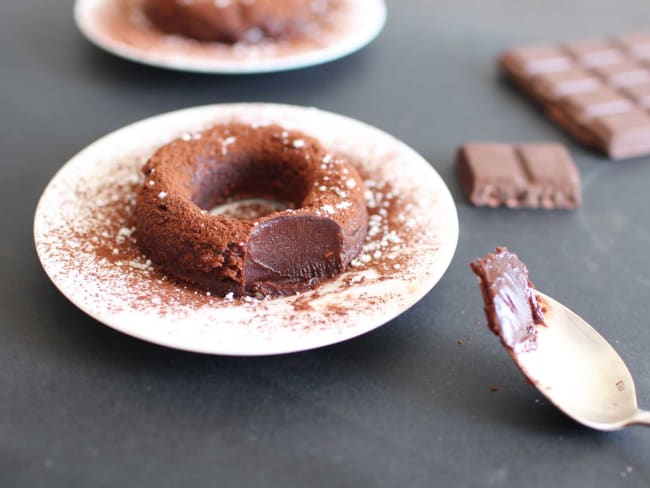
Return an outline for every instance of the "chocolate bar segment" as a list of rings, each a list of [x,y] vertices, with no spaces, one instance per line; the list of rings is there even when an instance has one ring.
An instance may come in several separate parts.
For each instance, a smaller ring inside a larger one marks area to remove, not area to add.
[[[577,68],[556,72],[542,74],[538,76],[533,80],[532,89],[537,96],[550,101],[558,100],[565,96],[596,91],[603,87],[603,83],[598,76],[583,69]]]
[[[615,64],[623,61],[624,57],[622,50],[612,43],[606,40],[586,40],[568,43],[564,46],[567,52],[581,65],[587,67],[594,67]]]
[[[521,207],[521,197],[525,192],[527,184],[527,179],[522,165],[513,146],[505,144],[485,143],[477,143],[473,144],[466,144],[460,149],[458,157],[458,171],[464,191],[469,201],[475,205],[496,207],[502,205],[513,207]]]
[[[640,59],[650,59],[650,35],[645,33],[634,33],[617,36],[613,39],[620,47],[632,55],[632,57]]]
[[[646,109],[650,108],[650,82],[648,83],[638,85],[626,86],[623,90],[626,96],[630,98],[639,106]]]
[[[580,123],[587,123],[591,119],[601,116],[624,112],[633,109],[633,103],[623,94],[609,88],[604,88],[597,91],[570,95],[564,98],[561,102],[563,107],[570,116]]]
[[[610,154],[615,158],[620,155],[624,155],[631,150],[644,153],[650,152],[650,117],[645,111],[638,109],[618,114],[614,114],[597,118],[593,124],[593,132],[605,141],[609,149]]]
[[[560,144],[552,143],[526,144],[518,147],[518,153],[525,168],[530,182],[527,200],[530,206],[539,206],[550,209],[555,208],[573,209],[581,205],[581,190],[580,177],[577,169],[565,147]]]
[[[622,62],[594,68],[595,73],[605,80],[605,82],[614,87],[622,87],[650,82],[650,71],[645,67],[636,62],[628,61],[622,61]]]
[[[515,48],[504,54],[503,62],[507,64],[510,70],[524,77],[567,70],[571,68],[572,63],[570,58],[567,53],[556,47],[540,45],[534,46]]]
[[[620,159],[650,154],[650,142],[645,142],[650,129],[649,119],[642,114],[650,115],[650,33],[635,33],[611,38],[568,42],[563,44],[539,46],[518,46],[507,51],[500,57],[500,64],[505,73],[514,79],[524,92],[540,103],[551,118],[580,142],[605,153],[611,158]]]
[[[555,143],[534,143],[518,145],[491,143],[467,143],[458,150],[457,169],[463,191],[471,204],[478,206],[521,208],[574,209],[581,205],[581,189],[579,173],[568,152],[562,145]]]

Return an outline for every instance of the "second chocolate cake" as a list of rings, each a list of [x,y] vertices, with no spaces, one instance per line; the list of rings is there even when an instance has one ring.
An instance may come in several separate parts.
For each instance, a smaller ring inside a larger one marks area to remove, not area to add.
[[[334,0],[318,0],[312,1],[294,0],[144,0],[144,12],[157,28],[167,33],[181,35],[201,41],[212,41],[232,44],[239,42],[256,43],[266,38],[273,39],[285,39],[305,33],[325,15]]]

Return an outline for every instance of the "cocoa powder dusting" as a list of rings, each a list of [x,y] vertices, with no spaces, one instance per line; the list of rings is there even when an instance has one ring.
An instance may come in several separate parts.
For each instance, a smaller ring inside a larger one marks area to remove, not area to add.
[[[125,289],[124,305],[136,309],[149,309],[152,304],[159,305],[162,312],[179,304],[197,309],[208,304],[229,307],[250,302],[262,307],[265,301],[248,297],[237,299],[233,297],[218,298],[205,291],[170,278],[156,268],[138,246],[134,233],[133,213],[136,193],[142,184],[137,165],[128,160],[116,165],[113,175],[100,185],[88,187],[88,181],[81,180],[76,190],[76,198],[88,205],[78,209],[84,215],[85,225],[59,228],[56,237],[47,243],[48,252],[81,252],[93,261],[93,266],[83,266],[83,272],[87,277],[105,280],[107,274],[120,281]],[[405,243],[419,239],[415,221],[407,219],[408,211],[414,207],[407,195],[396,194],[389,181],[374,181],[361,169],[366,187],[366,198],[369,217],[369,230],[361,252],[351,263],[349,270],[357,273],[342,275],[341,286],[346,287],[394,278],[402,270],[408,270],[413,257]],[[311,309],[310,302],[320,296],[318,289],[298,295],[291,300],[295,311]],[[269,211],[264,205],[243,203],[243,214]],[[331,313],[340,314],[350,310],[344,303],[331,307]],[[78,269],[81,263],[71,258],[65,265],[71,269]],[[242,216],[234,206],[227,210],[230,215]],[[68,250],[66,243],[76,243]]]
[[[248,124],[229,123],[217,125],[186,140],[179,138],[159,148],[142,169],[146,181],[137,192],[134,219],[138,243],[152,261],[170,276],[198,286],[217,295],[289,295],[308,289],[320,281],[338,275],[358,251],[366,234],[367,218],[363,183],[355,168],[342,158],[335,157],[314,138],[304,133],[273,124],[255,128]],[[207,214],[213,207],[237,197],[244,198],[252,196],[276,198],[292,203],[295,209],[283,210],[255,220],[235,219]]]
[[[140,169],[161,143],[187,134],[170,132],[111,155],[111,148],[120,148],[121,135],[100,144],[91,155],[67,165],[48,187],[39,206],[35,236],[38,252],[48,274],[64,293],[91,315],[98,317],[118,317],[112,323],[145,319],[150,330],[159,324],[172,335],[197,334],[215,342],[223,327],[239,324],[228,340],[248,344],[255,350],[265,350],[262,344],[273,342],[277,334],[289,341],[313,340],[322,333],[332,338],[346,335],[360,317],[393,316],[404,309],[405,297],[416,297],[430,276],[436,276],[435,262],[445,237],[433,219],[441,210],[435,194],[430,195],[410,177],[406,178],[395,169],[402,160],[413,157],[409,151],[381,134],[359,129],[358,137],[349,137],[349,130],[337,128],[341,135],[327,140],[327,147],[334,148],[358,170],[366,188],[365,197],[369,218],[367,236],[358,255],[352,260],[346,271],[336,278],[322,283],[314,289],[286,297],[266,298],[225,296],[220,298],[202,290],[177,282],[163,274],[138,246],[134,223],[135,195],[145,180]],[[243,122],[250,124],[249,107],[231,109],[232,115],[218,120],[235,120],[241,116]],[[264,205],[244,203],[243,212],[265,212]],[[276,114],[268,109],[257,109],[262,114]],[[306,112],[305,117],[321,117],[315,112]],[[238,216],[235,204],[228,212]],[[147,134],[155,134],[155,127],[147,129]],[[274,109],[281,118],[284,109]],[[359,137],[366,137],[361,147]]]

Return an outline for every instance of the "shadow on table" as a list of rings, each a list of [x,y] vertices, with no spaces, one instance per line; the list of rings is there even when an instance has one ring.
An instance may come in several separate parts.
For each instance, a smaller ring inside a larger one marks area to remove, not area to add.
[[[84,356],[95,361],[108,361],[117,368],[130,370],[147,367],[155,371],[163,372],[167,369],[172,373],[176,363],[183,363],[184,367],[198,371],[205,370],[208,375],[211,371],[226,368],[239,371],[254,370],[268,370],[293,364],[302,364],[303,368],[315,363],[343,361],[347,358],[363,356],[365,361],[372,361],[372,357],[382,357],[382,347],[391,348],[395,346],[394,342],[388,343],[379,335],[371,333],[341,344],[298,353],[261,357],[233,357],[212,355],[182,351],[161,346],[128,336],[102,324],[79,310],[56,290],[44,275],[40,284],[50,290],[43,290],[43,316],[48,318],[49,324],[44,324],[40,333],[49,336],[40,347],[55,346],[65,338],[65,346],[71,353]],[[373,354],[367,354],[367,350],[372,350]]]
[[[531,384],[527,380],[510,359],[506,350],[495,344],[498,339],[488,336],[487,330],[485,337],[471,342],[457,348],[457,354],[465,356],[454,360],[455,388],[462,391],[450,391],[436,396],[435,401],[445,404],[446,408],[461,412],[463,416],[496,428],[501,426],[553,437],[597,438],[603,434],[583,426],[571,419],[558,409]]]
[[[82,67],[85,76],[96,77],[113,84],[122,85],[128,90],[134,87],[144,87],[152,93],[162,92],[189,99],[187,103],[196,103],[197,98],[208,104],[209,100],[225,101],[268,101],[310,104],[328,94],[343,90],[365,71],[368,58],[364,51],[357,52],[348,57],[328,63],[303,69],[282,72],[239,75],[204,74],[171,70],[149,66],[122,59],[106,52],[88,43],[79,52],[81,62],[76,68]],[[251,93],[255,93],[255,100],[251,100]]]
[[[371,376],[376,386],[385,380],[392,384],[404,375],[417,370],[419,365],[408,365],[413,359],[422,362],[424,353],[428,362],[425,373],[413,373],[412,384],[405,388],[421,404],[436,404],[439,409],[455,412],[460,416],[498,428],[499,425],[554,437],[596,438],[602,434],[583,427],[564,415],[531,386],[527,385],[513,363],[510,370],[503,369],[508,355],[503,351],[504,361],[495,360],[494,354],[477,339],[472,346],[459,347],[447,338],[438,338],[438,354],[426,354],[432,339],[430,330],[409,325],[417,320],[402,316],[384,327],[347,342],[306,352],[269,357],[243,358],[206,355],[175,350],[152,344],[130,337],[106,327],[78,310],[50,286],[46,312],[50,323],[39,333],[46,334],[39,347],[57,349],[57,355],[65,354],[74,363],[93,365],[91,369],[101,369],[109,376],[158,385],[161,389],[175,391],[173,401],[180,412],[191,407],[191,391],[200,390],[204,402],[221,404],[224,395],[232,397],[230,402],[252,397],[256,402],[271,395],[281,395],[309,402],[331,387],[344,392],[348,387],[343,383],[356,384]],[[498,391],[491,392],[486,378],[499,378]],[[448,384],[440,383],[438,379],[453,376],[454,380]],[[421,351],[414,350],[414,345],[419,343]],[[400,372],[390,370],[395,365]],[[437,392],[431,393],[434,384]]]

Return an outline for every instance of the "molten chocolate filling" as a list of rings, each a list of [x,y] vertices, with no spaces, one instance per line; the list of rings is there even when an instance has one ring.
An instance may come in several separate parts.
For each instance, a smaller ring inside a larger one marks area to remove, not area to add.
[[[504,346],[515,353],[533,350],[537,347],[537,333],[536,324],[544,325],[543,314],[533,292],[533,286],[528,277],[528,271],[525,265],[516,255],[504,247],[498,247],[495,253],[490,253],[485,257],[470,263],[471,270],[478,276],[484,302],[484,308],[489,327],[495,334],[499,336]]]

